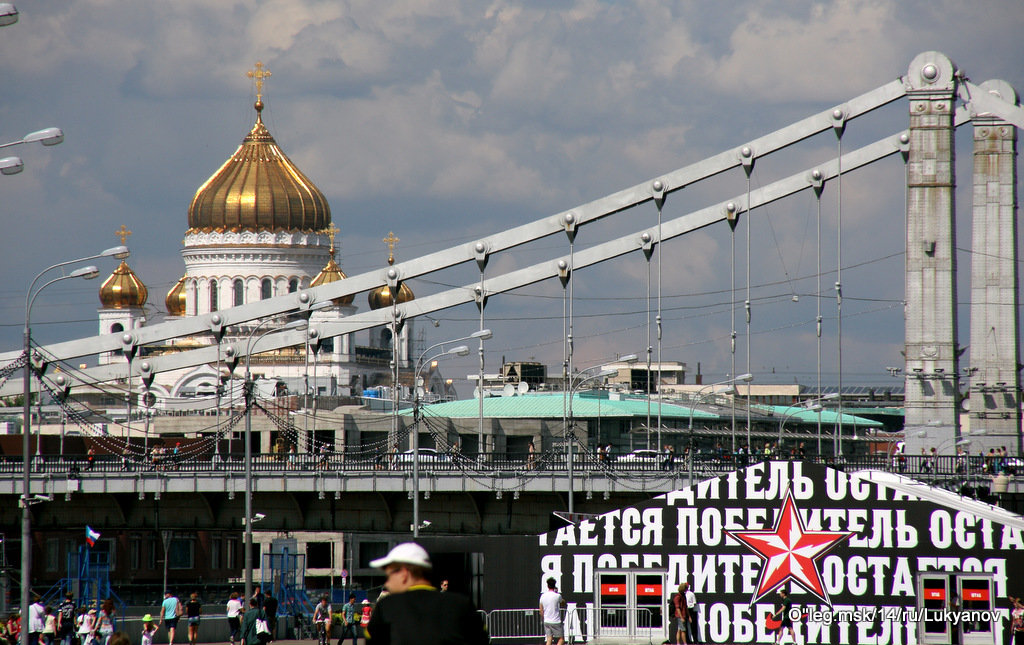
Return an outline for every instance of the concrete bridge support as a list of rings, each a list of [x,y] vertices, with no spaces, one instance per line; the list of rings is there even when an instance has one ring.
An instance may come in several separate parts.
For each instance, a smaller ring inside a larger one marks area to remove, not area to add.
[[[905,356],[905,406],[906,448],[911,455],[919,454],[921,449],[935,447],[945,454],[952,451],[959,436],[959,414],[957,315],[955,210],[954,113],[958,78],[955,64],[939,52],[926,52],[913,59],[906,78],[909,103],[909,150],[907,174]]]
[[[1014,454],[1021,450],[1020,384],[1019,372],[1020,362],[1019,338],[1016,200],[1017,170],[1017,128],[993,114],[978,114],[973,121],[973,217],[970,352],[970,409],[971,454],[1005,446]],[[1013,88],[1003,81],[989,81],[980,85],[983,89],[1014,105],[1018,102]]]

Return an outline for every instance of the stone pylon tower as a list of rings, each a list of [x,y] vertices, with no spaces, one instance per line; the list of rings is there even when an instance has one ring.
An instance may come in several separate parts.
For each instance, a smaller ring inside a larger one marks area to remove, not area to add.
[[[970,356],[970,398],[969,405],[971,454],[1005,446],[1013,453],[1019,452],[1021,424],[1019,394],[1019,339],[1016,201],[1016,156],[1017,128],[992,114],[979,114],[973,118],[973,199]],[[1017,98],[1013,88],[1003,81],[989,81],[982,84],[982,88],[1016,106]]]
[[[909,102],[909,149],[907,175],[905,349],[905,430],[907,452],[912,455],[920,454],[921,448],[936,447],[943,454],[953,453],[960,435],[958,374],[960,349],[958,344],[956,270],[954,118],[958,71],[952,61],[939,52],[925,52],[912,60],[906,80]]]

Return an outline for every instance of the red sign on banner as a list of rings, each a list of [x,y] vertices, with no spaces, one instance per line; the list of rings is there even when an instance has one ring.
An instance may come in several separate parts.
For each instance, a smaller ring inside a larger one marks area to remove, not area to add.
[[[988,601],[990,597],[988,589],[963,589],[963,596],[965,601]]]
[[[662,585],[658,584],[638,584],[636,592],[638,596],[660,596],[662,593]]]
[[[601,595],[625,595],[625,586],[621,584],[601,584]]]
[[[945,600],[945,590],[941,588],[937,589],[924,589],[924,595],[925,599],[930,600]]]

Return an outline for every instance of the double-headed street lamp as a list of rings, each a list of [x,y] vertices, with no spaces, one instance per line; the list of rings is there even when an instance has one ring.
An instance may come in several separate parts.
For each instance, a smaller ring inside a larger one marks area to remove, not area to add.
[[[467,340],[478,339],[481,343],[493,337],[491,329],[481,329],[467,336],[443,341],[434,344],[423,350],[414,364],[414,422],[411,446],[413,453],[413,536],[418,537],[420,528],[419,515],[419,446],[418,441],[419,387],[416,382],[424,365],[444,356],[457,355],[463,356],[469,353],[468,346],[464,345],[449,349],[440,353],[429,361],[423,361],[427,354],[433,350],[448,344]],[[393,430],[397,433],[397,411],[397,405],[392,408]],[[483,397],[483,392],[480,388],[478,395]],[[480,445],[477,452],[483,452]]]
[[[692,435],[693,407],[699,400],[701,393],[704,389],[730,385],[742,382],[748,383],[754,380],[753,374],[749,373],[745,373],[733,378],[710,384],[699,389],[696,395],[696,400],[691,400],[689,427],[689,432],[692,440]],[[732,451],[735,455],[735,433],[732,434]],[[750,428],[748,423],[747,431],[748,439],[748,450],[749,452],[750,432]],[[733,402],[738,393],[735,387],[733,389]],[[732,407],[733,413],[733,417],[735,417],[735,403]],[[749,404],[749,388],[748,390],[748,406]],[[733,431],[736,427],[733,423]]]
[[[38,142],[45,146],[51,146],[59,144],[65,139],[61,128],[52,127],[33,132],[16,141],[0,144],[0,149],[30,143]],[[22,172],[24,165],[20,157],[12,156],[0,158],[0,174],[7,175],[13,175]],[[3,4],[0,4],[0,27],[4,15]]]
[[[462,345],[450,348],[435,355],[426,361],[423,360],[426,353],[432,349],[448,343],[471,338],[467,338],[444,342],[433,345],[422,353],[415,366],[414,377],[414,390],[413,423],[411,443],[413,466],[413,515],[412,530],[414,538],[418,538],[421,525],[419,517],[419,466],[420,462],[419,439],[420,397],[420,373],[425,365],[433,364],[436,360],[450,356],[467,356],[470,352],[468,345]],[[492,337],[489,328],[476,332],[473,337],[483,339]]]
[[[31,375],[32,367],[31,344],[31,310],[36,297],[47,287],[57,282],[74,278],[92,279],[98,276],[98,268],[94,266],[83,267],[49,280],[36,289],[37,282],[49,271],[69,265],[105,257],[123,258],[128,257],[129,252],[126,246],[118,246],[106,250],[102,253],[55,264],[48,267],[36,275],[32,281],[26,295],[24,332],[23,401],[23,462],[22,495],[20,499],[22,510],[21,612],[23,619],[27,621],[28,616],[31,580],[31,517],[30,506],[32,502],[30,487],[31,456],[30,447],[31,421]],[[27,622],[21,639],[22,645],[29,645]]]
[[[839,394],[834,392],[825,395],[805,400],[801,405],[788,408],[785,410],[780,418],[777,445],[777,449],[781,450],[783,438],[783,428],[786,421],[797,416],[803,412],[809,411],[818,413],[819,443],[819,456],[820,454],[820,412],[824,409],[822,401],[835,400],[839,398]]]
[[[694,456],[693,445],[693,423],[696,406],[705,398],[712,396],[727,394],[731,394],[735,395],[736,390],[733,384],[739,381],[750,382],[754,377],[750,374],[743,374],[737,378],[710,384],[699,388],[695,394],[691,397],[688,424],[688,471],[691,482],[693,477],[693,460]],[[660,451],[661,446],[657,447]]]
[[[244,578],[246,598],[251,598],[253,590],[252,569],[252,525],[255,520],[252,510],[252,470],[251,425],[252,408],[254,401],[253,382],[251,377],[250,360],[254,349],[261,338],[271,334],[289,330],[307,329],[308,320],[296,320],[277,328],[268,330],[257,336],[256,332],[264,325],[275,318],[267,318],[258,323],[250,332],[247,339],[244,393],[246,409],[244,431],[245,489],[245,513],[243,521],[245,528]]]
[[[613,368],[605,369],[593,374],[586,373],[596,369],[600,369],[603,365],[597,365],[580,370],[574,377],[570,377],[568,384],[568,396],[564,438],[567,450],[568,504],[568,514],[574,513],[574,450],[573,443],[575,439],[574,430],[573,398],[575,394],[583,384],[593,380],[616,375],[619,371]],[[634,363],[639,359],[635,353],[620,357],[616,362]],[[600,424],[600,415],[597,422]]]

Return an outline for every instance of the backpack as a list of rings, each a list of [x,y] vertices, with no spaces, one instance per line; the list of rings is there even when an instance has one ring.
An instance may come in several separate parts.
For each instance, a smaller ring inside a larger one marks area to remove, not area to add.
[[[676,609],[675,604],[675,600],[679,594],[674,592],[669,596],[667,604],[667,609],[668,611],[667,616],[670,618],[674,618]]]

